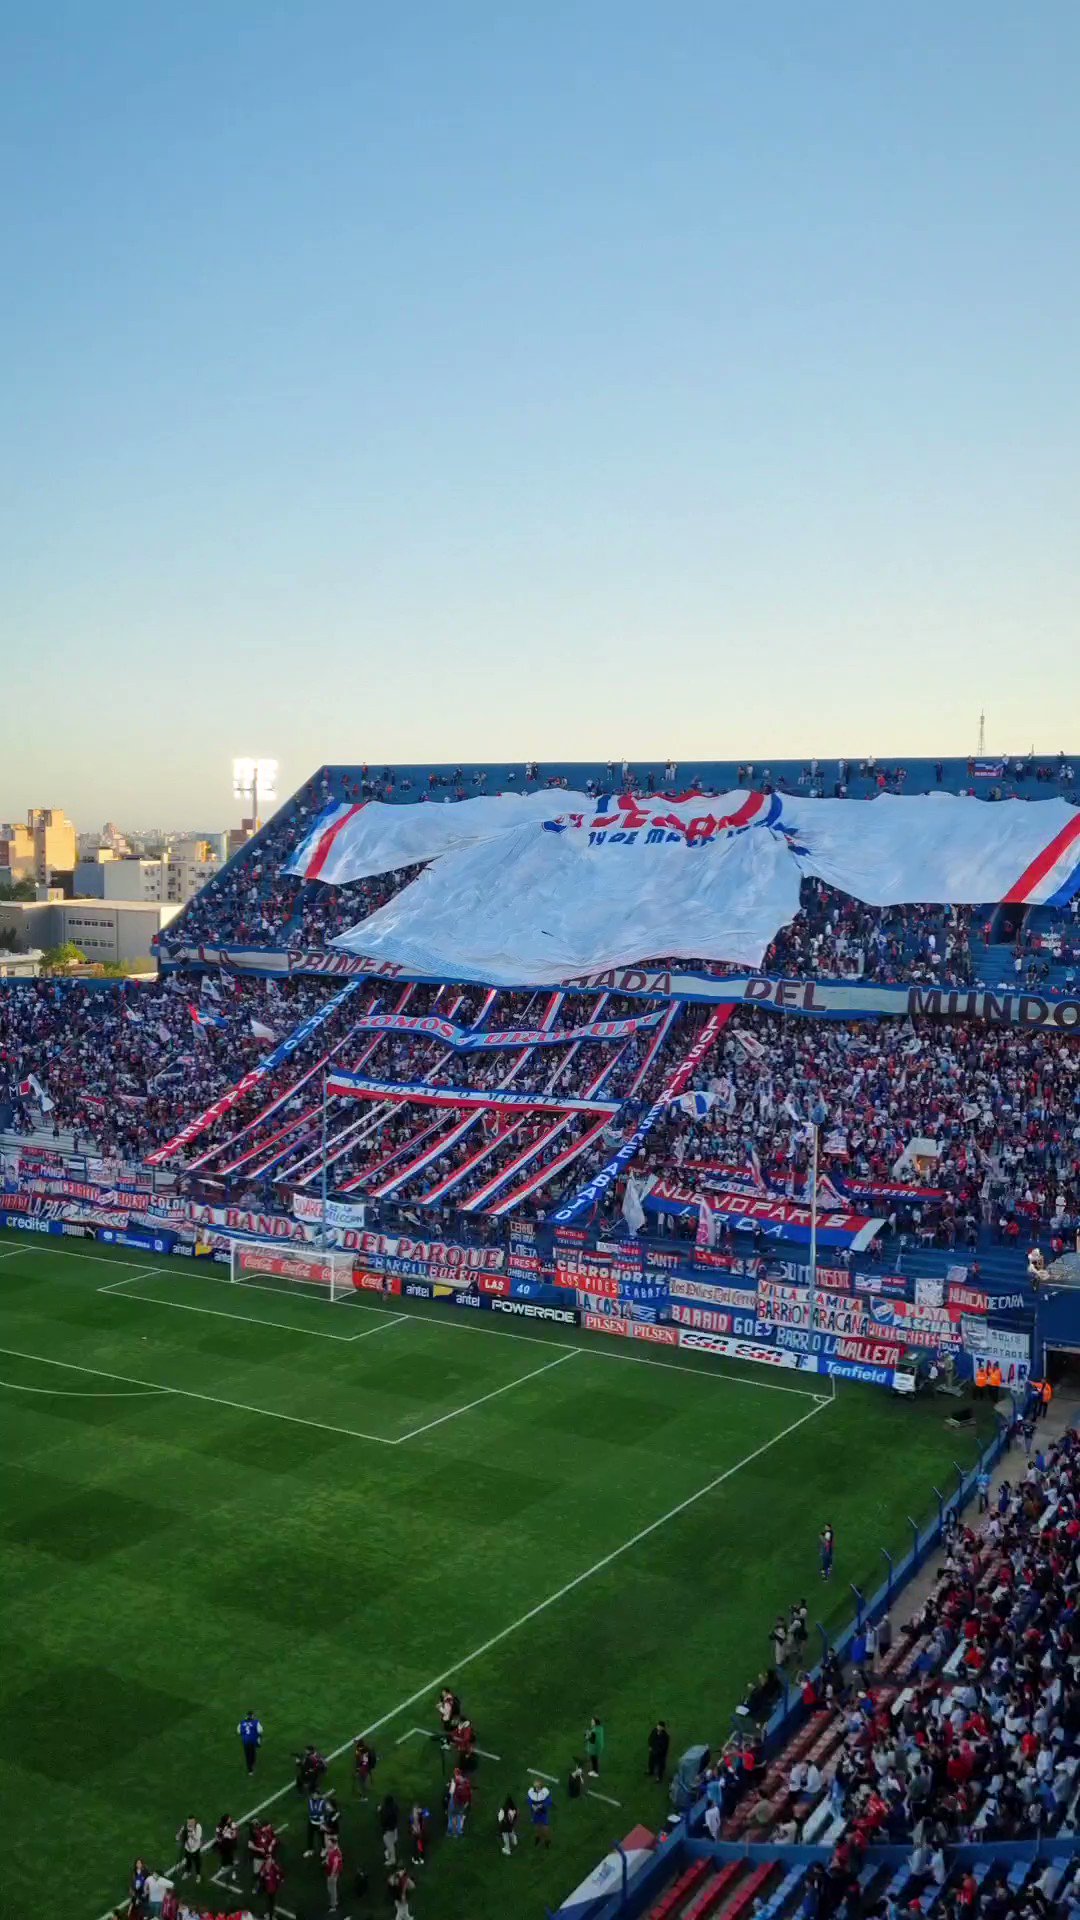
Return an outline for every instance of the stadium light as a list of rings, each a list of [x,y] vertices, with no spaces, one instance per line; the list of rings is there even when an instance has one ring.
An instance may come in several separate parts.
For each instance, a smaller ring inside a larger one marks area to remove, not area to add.
[[[233,757],[233,797],[242,802],[251,800],[251,817],[258,824],[259,802],[268,803],[277,799],[277,781],[279,764],[276,759],[244,757]]]

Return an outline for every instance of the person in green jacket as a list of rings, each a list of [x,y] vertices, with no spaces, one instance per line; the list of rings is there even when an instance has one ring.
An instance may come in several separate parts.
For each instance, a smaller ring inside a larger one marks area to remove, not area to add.
[[[590,1776],[600,1777],[600,1765],[605,1743],[605,1735],[603,1725],[598,1716],[593,1714],[585,1733],[585,1746]]]

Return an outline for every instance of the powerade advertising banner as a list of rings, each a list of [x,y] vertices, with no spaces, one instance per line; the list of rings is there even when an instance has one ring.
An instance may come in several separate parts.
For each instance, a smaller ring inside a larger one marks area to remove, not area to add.
[[[690,1217],[698,1215],[703,1204],[713,1216],[736,1230],[763,1234],[767,1237],[809,1244],[811,1233],[811,1208],[776,1196],[719,1191],[701,1195],[668,1178],[658,1179],[642,1200],[645,1212]],[[841,1210],[818,1207],[817,1245],[861,1251],[868,1247],[885,1221]]]
[[[146,1156],[146,1166],[158,1166],[205,1131],[296,1052],[359,987],[361,982],[352,982],[299,1025],[260,1062],[244,1074],[238,1082],[191,1120],[169,1141]]]

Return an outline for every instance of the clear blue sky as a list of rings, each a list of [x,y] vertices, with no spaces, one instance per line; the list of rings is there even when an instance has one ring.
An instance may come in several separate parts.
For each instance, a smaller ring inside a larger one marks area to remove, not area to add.
[[[1073,3],[699,4],[405,5],[14,1],[4,11],[4,434],[0,819],[31,804],[63,804],[80,821],[225,822],[232,752],[276,754],[291,786],[321,760],[967,751],[985,702],[991,748],[1080,746],[1080,250],[1078,243],[1080,12]]]

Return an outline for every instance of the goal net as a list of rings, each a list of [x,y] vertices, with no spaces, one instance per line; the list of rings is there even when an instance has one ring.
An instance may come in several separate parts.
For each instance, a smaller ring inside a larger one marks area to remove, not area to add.
[[[308,1251],[274,1242],[233,1240],[230,1250],[230,1278],[233,1283],[270,1281],[290,1287],[294,1285],[318,1287],[326,1290],[331,1300],[343,1300],[353,1295],[354,1256],[350,1253],[332,1249]]]

